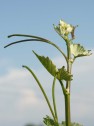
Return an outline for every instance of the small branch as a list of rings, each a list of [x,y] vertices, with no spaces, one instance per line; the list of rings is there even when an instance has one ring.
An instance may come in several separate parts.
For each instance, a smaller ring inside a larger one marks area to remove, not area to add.
[[[30,41],[42,41],[38,39],[24,39],[26,40],[21,40],[13,42],[3,47],[6,48],[9,46],[16,44],[25,42]]]
[[[47,41],[50,41],[46,39],[41,37],[32,35],[20,34],[11,34],[13,35],[9,35],[8,38],[16,36],[17,38],[17,36],[20,37],[27,37],[39,39]]]
[[[38,79],[34,73],[29,67],[25,66],[22,66],[25,68],[32,74],[36,81],[42,92],[44,96],[49,107],[51,113],[54,119],[55,119],[55,116],[51,106],[48,98],[41,84]]]
[[[57,45],[50,41],[46,39],[36,36],[26,35],[15,34],[8,36],[9,38],[14,36],[18,36],[31,37],[36,39],[27,39],[14,42],[11,43],[3,47],[5,48],[14,44],[25,42],[30,41],[37,41],[44,42],[50,44],[56,48],[60,53],[61,51],[61,53],[64,57],[67,63],[68,63],[68,62],[67,58],[65,54]]]

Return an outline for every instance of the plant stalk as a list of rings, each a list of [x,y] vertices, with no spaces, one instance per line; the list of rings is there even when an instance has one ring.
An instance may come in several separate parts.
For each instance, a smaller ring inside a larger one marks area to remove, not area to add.
[[[50,44],[56,48],[58,49],[56,50],[59,50],[62,54],[64,57],[67,63],[68,63],[66,55],[64,53],[57,45],[50,41],[44,38],[37,36],[30,35],[20,34],[11,34],[13,35],[9,35],[8,38],[15,36],[28,37],[34,38],[32,39],[27,39],[14,42],[11,43],[3,47],[5,48],[11,45],[23,42],[32,41],[39,41],[44,42]]]
[[[70,105],[70,96],[71,95],[67,94],[65,96],[65,114],[66,126],[70,126],[71,122],[71,118]]]
[[[54,77],[52,88],[52,96],[53,102],[54,112],[56,120],[57,124],[58,123],[58,119],[56,106],[55,95],[55,87],[56,77]]]
[[[52,115],[55,121],[55,116],[51,106],[48,98],[41,84],[38,79],[34,73],[29,67],[25,66],[22,66],[25,68],[32,74],[36,81],[42,92],[44,96],[49,108]]]
[[[65,96],[65,116],[66,126],[71,126],[71,116],[70,103],[70,89],[71,81],[67,81],[66,84],[66,92],[64,96]],[[67,67],[67,71],[71,74],[72,65],[71,61],[71,57],[70,44],[71,43],[67,42],[67,56],[68,60]]]

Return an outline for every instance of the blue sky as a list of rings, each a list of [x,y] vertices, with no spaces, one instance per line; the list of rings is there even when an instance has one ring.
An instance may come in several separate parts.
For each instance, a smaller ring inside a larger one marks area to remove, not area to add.
[[[7,44],[16,40],[21,39],[17,37],[11,38],[7,38],[8,35],[16,33],[29,34],[41,36],[47,38],[62,47],[64,51],[66,51],[64,42],[56,33],[53,28],[53,24],[57,25],[60,19],[64,19],[67,22],[73,25],[79,25],[75,32],[76,36],[75,42],[80,43],[86,47],[86,49],[90,49],[94,52],[94,13],[93,15],[94,9],[94,0],[81,0],[77,1],[73,0],[70,1],[66,0],[46,0],[48,1],[40,0],[41,1],[35,0],[15,0],[17,1],[11,0],[0,0],[0,61],[0,104],[0,125],[5,126],[23,126],[27,123],[31,122],[36,123],[41,123],[44,115],[49,114],[49,110],[32,76],[21,67],[23,64],[28,66],[32,68],[37,74],[44,86],[50,98],[51,98],[51,94],[49,91],[50,85],[53,79],[46,71],[38,61],[32,52],[33,49],[38,53],[42,55],[48,56],[59,66],[65,63],[58,51],[52,47],[48,45],[35,42],[36,43],[26,43],[20,44],[4,49],[3,47]],[[94,119],[93,121],[94,114],[94,94],[93,90],[94,86],[94,79],[93,77],[94,73],[93,68],[94,70],[94,54],[92,56],[83,58],[76,61],[73,68],[74,78],[72,88],[72,99],[71,103],[72,109],[72,120],[77,122],[81,122],[85,126],[94,126]],[[62,103],[64,99],[61,94],[59,87],[57,87],[57,92],[60,92],[57,95],[58,100],[58,105],[59,109],[58,109],[60,116],[60,122],[64,117],[64,104],[61,103],[61,99],[62,97]],[[61,113],[61,105],[63,109]],[[47,81],[49,84],[44,83]],[[51,79],[47,79],[48,76]]]

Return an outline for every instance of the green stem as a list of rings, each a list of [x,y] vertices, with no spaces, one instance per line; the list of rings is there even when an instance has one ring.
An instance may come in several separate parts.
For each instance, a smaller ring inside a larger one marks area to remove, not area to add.
[[[34,73],[29,67],[25,66],[22,66],[25,68],[32,74],[36,81],[42,92],[44,96],[49,108],[52,115],[55,121],[55,116],[51,106],[48,98],[41,84],[38,79]]]
[[[66,126],[70,126],[71,124],[71,114],[70,110],[71,112],[70,107],[70,87],[71,81],[67,81],[66,84],[66,88],[65,101],[65,114]],[[72,63],[71,62],[71,55],[70,46],[70,42],[67,42],[67,54],[68,62],[67,67],[67,71],[71,74]]]
[[[68,62],[67,58],[65,54],[57,45],[50,41],[44,38],[36,36],[31,35],[19,34],[14,34],[12,35],[7,36],[10,37],[8,38],[15,36],[27,37],[36,38],[34,39],[30,39],[22,40],[14,42],[13,42],[9,44],[4,47],[5,48],[11,45],[23,42],[32,41],[39,41],[47,43],[53,45],[56,49],[60,51],[64,57],[67,63],[68,63]]]
[[[59,80],[62,90],[62,91],[65,96],[65,92],[66,90],[62,81],[60,80]]]
[[[71,117],[70,114],[71,116],[70,109],[70,95],[67,95],[66,93],[65,98],[65,116],[66,122],[66,126],[71,126]]]
[[[56,119],[57,123],[58,122],[57,109],[56,108],[55,95],[55,87],[56,77],[54,77],[52,88],[52,97],[53,101],[54,111]]]

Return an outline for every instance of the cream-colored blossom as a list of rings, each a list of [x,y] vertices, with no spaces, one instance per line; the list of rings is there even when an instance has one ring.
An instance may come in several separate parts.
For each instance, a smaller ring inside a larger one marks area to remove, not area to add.
[[[62,20],[60,20],[60,25],[62,26],[66,26],[66,23]]]
[[[60,20],[59,29],[60,27],[60,33],[64,35],[67,35],[73,31],[73,26],[69,24],[68,24],[62,20]]]
[[[70,34],[73,30],[73,27],[69,24],[67,26],[67,30]]]

